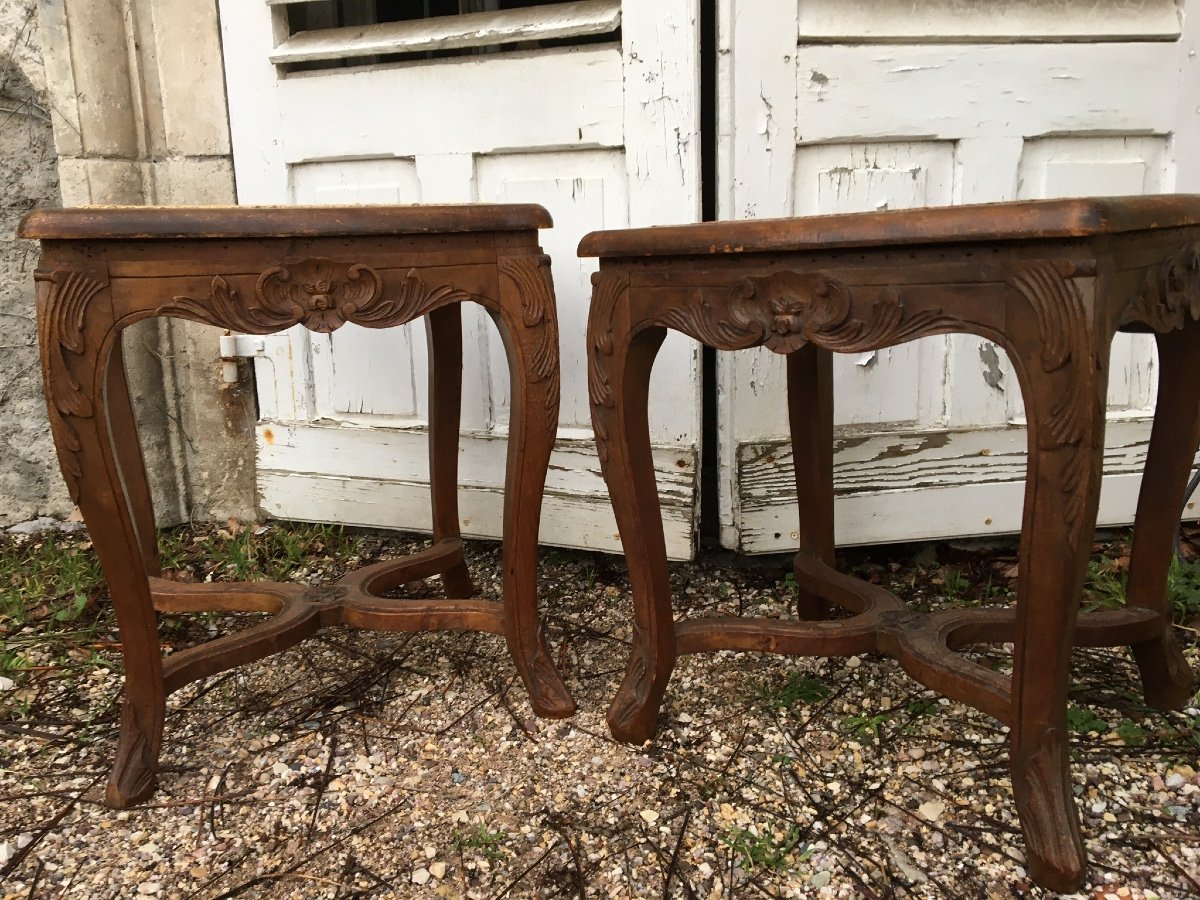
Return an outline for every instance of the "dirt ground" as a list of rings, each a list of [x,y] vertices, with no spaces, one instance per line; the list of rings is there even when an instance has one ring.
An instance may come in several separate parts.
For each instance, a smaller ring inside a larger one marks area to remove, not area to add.
[[[1005,729],[993,719],[925,691],[887,658],[795,659],[726,652],[680,660],[654,741],[639,747],[615,743],[602,718],[628,653],[631,606],[621,557],[542,550],[541,592],[549,639],[581,711],[564,722],[534,718],[499,637],[475,634],[372,634],[333,629],[281,655],[192,684],[170,698],[159,790],[145,805],[117,812],[101,805],[122,681],[116,630],[85,532],[0,536],[0,633],[0,898],[774,897],[1043,897],[1029,882],[1006,769]],[[1086,897],[1200,897],[1200,708],[1164,714],[1142,706],[1136,672],[1126,649],[1076,651],[1070,713],[1074,778],[1092,868]],[[244,527],[164,532],[164,563],[180,579],[271,577],[319,583],[355,565],[412,551],[420,537],[279,524]],[[1009,602],[1016,573],[1015,549],[1004,543],[883,547],[841,554],[841,567],[892,589],[916,609]],[[711,556],[671,568],[678,615],[788,615],[792,590],[785,560]],[[1129,535],[1117,533],[1096,544],[1085,607],[1120,604]],[[1199,670],[1200,567],[1185,565],[1172,580],[1188,660]],[[243,616],[163,617],[163,641],[175,650],[241,625]],[[475,543],[468,560],[485,596],[497,592],[501,560],[496,544]],[[1003,671],[1003,647],[978,655]]]

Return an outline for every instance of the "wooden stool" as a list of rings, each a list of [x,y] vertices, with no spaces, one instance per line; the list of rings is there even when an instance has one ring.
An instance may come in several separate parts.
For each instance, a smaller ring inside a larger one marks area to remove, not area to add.
[[[1165,584],[1183,495],[1200,436],[1200,196],[1038,202],[594,233],[580,243],[580,256],[600,256],[588,329],[590,399],[596,438],[630,570],[636,616],[631,659],[607,718],[615,736],[632,742],[650,738],[676,655],[726,649],[823,656],[885,652],[922,684],[994,716],[1011,727],[1010,768],[1033,879],[1052,890],[1073,891],[1083,882],[1086,860],[1067,765],[1068,657],[1072,646],[1131,645],[1141,673],[1146,702],[1158,708],[1178,708],[1190,698],[1194,679],[1172,636]],[[861,353],[951,331],[978,334],[1005,348],[1017,373],[1028,417],[1028,464],[1016,609],[979,609],[916,615],[890,592],[833,569],[832,351]],[[647,395],[652,363],[669,327],[723,351],[762,346],[787,356],[789,417],[801,516],[795,568],[802,622],[717,617],[674,623],[647,421]],[[1138,506],[1125,609],[1077,615],[1096,520],[1103,457],[1109,344],[1116,330],[1155,332],[1161,372],[1157,412]],[[1014,643],[1011,680],[953,652],[969,643]],[[850,619],[822,621],[831,603],[857,613]]]
[[[541,206],[352,207],[348,208],[108,208],[37,211],[24,218],[19,235],[43,241],[37,281],[39,341],[51,426],[64,477],[86,523],[107,580],[119,625],[126,675],[119,743],[105,798],[113,806],[131,806],[153,793],[168,693],[198,679],[277,652],[330,625],[393,631],[474,630],[503,634],[539,716],[570,716],[575,704],[551,661],[539,627],[536,592],[536,554],[542,492],[558,421],[559,379],[556,314],[548,261],[538,246],[537,229],[552,224]],[[325,587],[281,583],[181,584],[160,578],[154,516],[123,365],[120,331],[137,320],[171,315],[241,332],[268,334],[297,324],[327,333],[350,321],[372,329],[394,326],[427,316],[431,365],[429,443],[434,543],[427,551],[362,568]],[[513,404],[503,521],[503,603],[476,600],[463,555],[456,496],[462,363],[461,302],[479,302],[495,319],[509,356]],[[219,611],[274,612],[265,623],[162,658],[155,612]],[[449,600],[386,599],[380,595],[399,584],[440,574]]]

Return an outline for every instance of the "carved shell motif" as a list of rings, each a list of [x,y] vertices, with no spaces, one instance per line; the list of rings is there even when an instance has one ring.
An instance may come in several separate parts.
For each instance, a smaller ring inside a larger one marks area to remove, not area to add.
[[[820,275],[782,274],[759,279],[748,279],[731,292],[730,310],[733,321],[746,329],[760,330],[766,347],[774,352],[786,354],[800,348],[820,335],[836,332],[846,321],[850,311],[850,294],[843,284]]]
[[[684,332],[715,348],[730,350],[762,345],[779,354],[791,353],[809,343],[834,351],[855,352],[904,342],[954,324],[938,310],[923,310],[907,316],[898,288],[890,287],[869,307],[863,320],[853,315],[850,287],[821,273],[781,272],[761,277],[749,277],[738,283],[725,301],[712,302],[698,293],[689,304],[668,310],[661,318],[661,323]]]
[[[311,258],[297,263],[268,269],[257,278],[254,302],[246,303],[224,277],[213,277],[209,295],[204,298],[177,296],[156,311],[157,315],[178,315],[221,327],[259,334],[271,333],[299,324],[320,333],[332,332],[347,322],[378,328],[402,324],[445,302],[472,299],[470,295],[447,284],[426,288],[417,270],[410,270],[399,287],[384,295],[382,277],[375,269],[363,264],[340,263],[326,258]]]
[[[290,312],[295,321],[316,332],[325,333],[334,331],[347,321],[354,321],[360,311],[366,313],[379,297],[382,286],[380,275],[372,268],[362,264],[344,265],[325,258],[312,258],[288,267],[274,267],[260,274],[256,287],[256,297],[265,309]]]

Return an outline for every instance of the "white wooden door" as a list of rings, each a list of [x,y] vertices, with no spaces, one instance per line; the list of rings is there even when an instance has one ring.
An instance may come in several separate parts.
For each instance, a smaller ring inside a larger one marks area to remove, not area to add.
[[[720,0],[720,218],[750,218],[1068,196],[1200,191],[1200,2],[1167,0],[1020,0],[1006,4],[940,0],[754,0]],[[947,336],[835,360],[837,541],[852,544],[1019,531],[1026,441],[1019,388],[1002,350],[975,336]],[[784,360],[765,351],[721,355],[718,360],[722,542],[750,553],[794,548],[797,511],[787,433]],[[1156,385],[1153,343],[1148,337],[1119,336],[1113,351],[1106,475],[1100,510],[1101,524],[1131,522]]]
[[[584,339],[593,261],[578,261],[574,248],[587,230],[698,220],[700,211],[696,0],[594,0],[549,4],[470,0],[457,8],[494,11],[370,24],[387,10],[421,10],[419,2],[220,0],[238,199],[242,204],[337,203],[537,202],[551,211],[556,227],[541,234],[551,258],[560,318],[562,395],[559,441],[551,464],[541,536],[549,544],[619,550],[619,541],[591,438]],[[270,344],[257,366],[260,412],[257,458],[262,509],[270,516],[422,530],[431,528],[427,486],[425,341],[420,322],[401,330],[369,331],[349,325],[329,336],[297,329]],[[466,311],[460,506],[464,535],[499,536],[509,398],[507,367],[498,335],[485,314]],[[699,363],[695,345],[679,336],[663,348],[655,375],[654,444],[671,556],[691,556],[698,503]]]

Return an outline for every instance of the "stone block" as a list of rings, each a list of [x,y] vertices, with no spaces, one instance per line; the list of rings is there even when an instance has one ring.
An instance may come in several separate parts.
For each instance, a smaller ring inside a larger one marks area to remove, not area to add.
[[[236,201],[232,163],[229,157],[175,157],[153,163],[155,202],[161,205],[233,205]]]
[[[139,205],[145,202],[145,164],[134,160],[112,159],[83,159],[59,157],[59,174],[63,206],[97,205]]]
[[[215,0],[150,0],[153,10],[157,83],[161,99],[165,147],[168,154],[187,156],[209,156],[228,155],[231,151],[219,22]]]
[[[84,152],[90,155],[134,159],[139,156],[138,121],[134,111],[135,99],[130,69],[128,36],[126,31],[127,9],[123,0],[66,0],[70,50],[74,84],[58,86],[60,90],[70,89],[74,91]]]

